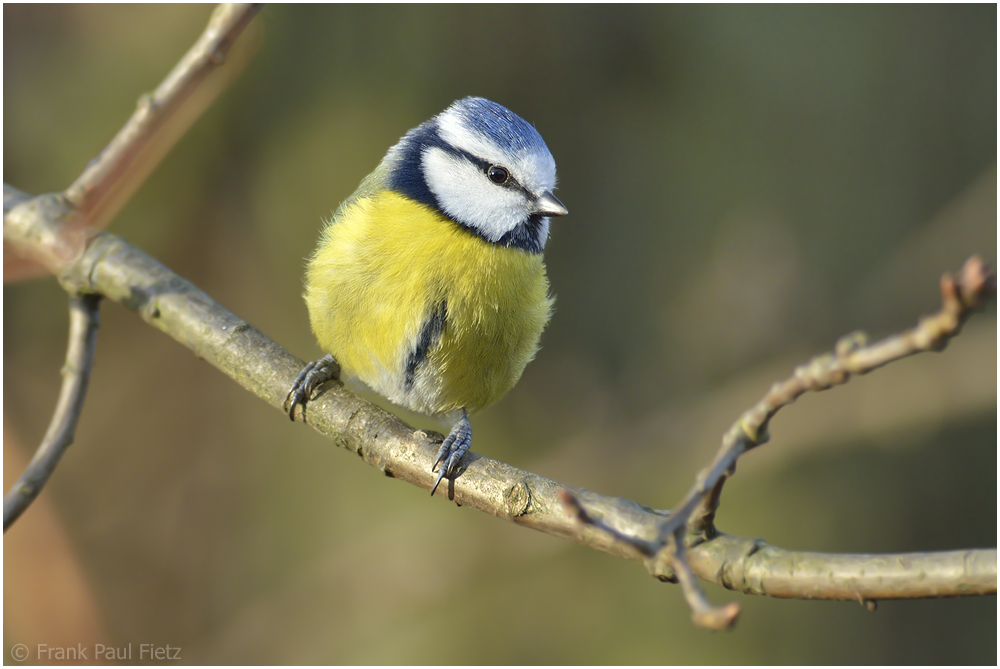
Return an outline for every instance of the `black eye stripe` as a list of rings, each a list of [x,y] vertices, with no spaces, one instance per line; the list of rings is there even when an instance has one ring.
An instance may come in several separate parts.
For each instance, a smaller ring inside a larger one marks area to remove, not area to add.
[[[454,146],[438,138],[437,142],[428,145],[440,148],[453,155],[461,157],[467,160],[474,165],[488,177],[488,172],[491,167],[500,167],[507,172],[508,177],[505,182],[497,184],[523,193],[530,198],[531,194],[528,190],[519,183],[509,169],[495,164],[485,160],[467,151]]]

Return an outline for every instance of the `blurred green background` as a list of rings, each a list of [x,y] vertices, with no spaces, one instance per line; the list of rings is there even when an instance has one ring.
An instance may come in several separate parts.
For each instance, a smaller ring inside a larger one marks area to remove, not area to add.
[[[475,418],[476,451],[569,484],[667,509],[682,496],[732,420],[777,379],[855,328],[883,337],[937,308],[937,278],[975,252],[996,260],[997,6],[268,6],[254,21],[259,49],[243,74],[190,131],[109,228],[191,280],[303,360],[319,356],[302,299],[302,272],[322,222],[402,134],[462,96],[482,94],[536,124],[560,166],[558,195],[572,215],[555,221],[546,257],[557,308],[537,358],[504,401]],[[90,393],[75,443],[37,504],[4,537],[4,643],[181,646],[184,663],[841,663],[996,664],[996,598],[881,603],[875,614],[855,603],[788,601],[745,596],[708,586],[714,602],[739,601],[744,611],[734,632],[715,635],[693,627],[679,589],[653,581],[641,567],[443,501],[383,475],[258,400],[129,311],[106,303]],[[771,443],[747,456],[724,492],[720,529],[794,549],[863,552],[996,546],[996,310],[992,305],[942,354],[917,356],[790,407],[773,421]],[[201,33],[210,6],[4,6],[4,181],[31,194],[60,190],[75,178]],[[58,392],[66,335],[66,296],[52,278],[4,286],[5,483],[9,485],[43,434]]]

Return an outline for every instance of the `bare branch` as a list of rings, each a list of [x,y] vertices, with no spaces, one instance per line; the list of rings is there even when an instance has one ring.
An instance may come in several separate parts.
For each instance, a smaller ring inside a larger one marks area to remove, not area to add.
[[[31,278],[45,274],[41,267],[49,268],[81,252],[95,230],[105,227],[177,141],[197,119],[226,85],[239,74],[247,58],[235,58],[229,68],[221,68],[233,44],[259,9],[260,5],[224,4],[216,8],[205,31],[152,95],[142,96],[137,110],[108,146],[89,164],[81,175],[62,195],[72,207],[62,207],[60,245],[46,247],[56,257],[46,258],[14,253],[8,243],[4,244],[4,281]],[[8,187],[5,183],[4,202],[5,215],[14,202],[9,199]],[[220,71],[224,76],[209,76]]]
[[[767,428],[769,420],[780,410],[808,391],[822,391],[847,382],[852,374],[864,374],[888,363],[921,352],[942,350],[959,331],[971,312],[997,291],[995,273],[977,256],[972,256],[964,265],[957,278],[945,273],[941,280],[942,308],[937,314],[921,319],[917,327],[868,346],[865,333],[855,332],[838,340],[834,352],[817,357],[796,369],[790,378],[774,384],[763,398],[737,420],[724,436],[722,446],[711,466],[698,476],[696,483],[677,509],[659,527],[655,570],[674,575],[685,585],[690,570],[683,548],[684,536],[689,529],[696,541],[699,535],[711,539],[715,534],[713,522],[726,478],[735,471],[736,462],[742,454],[768,440]],[[794,560],[789,563],[790,573],[795,573],[793,596],[824,597],[819,593],[836,592],[835,599],[844,599],[843,582],[851,583],[846,593],[864,601],[874,601],[875,597],[861,594],[854,584],[861,575],[833,577],[835,563],[840,568],[844,564],[827,558],[817,559],[816,554],[800,554],[806,567],[822,565],[822,570],[803,579],[802,570]],[[716,630],[726,619],[721,610],[710,607],[701,592],[688,583],[685,592],[697,623]],[[635,539],[604,527],[574,500],[567,500],[566,505],[578,507],[574,515],[581,521],[608,532],[617,541],[634,546],[641,540],[644,554],[650,549],[649,541]],[[917,572],[918,578],[911,578],[905,592],[912,593],[923,580],[923,573]],[[807,582],[814,584],[815,592],[804,592],[801,588]],[[901,567],[913,560],[893,556]],[[735,620],[737,609],[729,620],[727,626]],[[935,586],[922,592],[937,592]],[[934,593],[911,596],[941,596]],[[996,582],[994,573],[992,587],[995,592]]]
[[[996,593],[996,549],[901,555],[833,555],[787,551],[716,532],[713,523],[724,483],[742,453],[767,441],[767,423],[778,410],[809,390],[822,390],[912,353],[943,348],[975,307],[996,289],[992,271],[973,257],[957,279],[942,279],[943,309],[911,331],[869,346],[862,335],[852,335],[839,341],[835,352],[815,359],[776,385],[724,435],[722,449],[675,512],[656,511],[622,498],[610,498],[562,486],[549,479],[470,453],[458,487],[453,479],[444,494],[455,501],[535,529],[643,563],[659,579],[680,582],[696,623],[715,630],[733,626],[740,608],[734,603],[713,608],[694,576],[751,593],[787,597],[855,599],[868,605],[879,599]],[[134,311],[281,411],[286,391],[302,363],[185,280],[119,238],[99,231],[205,106],[212,92],[202,85],[257,9],[227,4],[216,11],[205,34],[151,97],[144,98],[129,123],[65,194],[31,198],[4,185],[4,241],[24,259],[36,261],[56,274],[69,292],[102,294]],[[389,475],[428,489],[435,483],[431,468],[438,440],[413,430],[393,416],[345,391],[340,384],[330,384],[301,419]]]
[[[96,234],[83,255],[52,267],[68,290],[100,293],[128,308],[193,351],[281,412],[288,387],[304,364],[180,276],[116,236],[103,232]],[[665,562],[649,555],[660,547],[661,527],[670,512],[654,510],[624,498],[613,498],[561,485],[553,480],[469,452],[462,477],[439,492],[459,503],[537,530],[641,563],[660,580],[679,580],[679,575]],[[715,533],[712,539],[685,548],[691,569],[698,578],[757,594],[837,599],[868,599],[987,594],[996,592],[996,549],[892,556],[886,561],[920,561],[924,582],[936,584],[931,592],[915,583],[910,591],[902,587],[890,593],[870,579],[860,578],[848,597],[836,583],[818,589],[814,579],[804,577],[798,594],[793,596],[799,572],[787,570],[787,561],[814,564],[819,575],[825,562],[849,565],[855,575],[865,573],[874,556],[829,555],[793,552],[767,546],[758,541]],[[435,480],[430,470],[440,440],[411,428],[394,416],[346,391],[340,383],[330,382],[310,404],[305,422],[386,474],[429,490]],[[38,245],[59,244],[57,224],[43,217],[65,215],[66,203],[60,197],[43,196],[20,204],[4,217],[4,237],[24,254],[53,258],[53,252]],[[771,593],[771,582],[787,584]],[[586,518],[597,520],[599,525],[580,521]],[[746,572],[753,581],[736,578]],[[783,568],[782,576],[770,573]]]
[[[749,539],[718,533],[714,539],[688,551],[688,559],[696,574],[714,573],[713,581],[727,588],[747,593],[783,598],[839,600],[869,602],[890,599],[904,599],[996,594],[997,572],[997,553],[996,548],[915,553],[881,554],[845,554],[792,551],[775,547],[759,539]]]
[[[4,280],[38,275],[40,266],[57,273],[68,260],[79,257],[99,228],[108,222],[184,132],[208,106],[227,81],[219,80],[215,86],[203,86],[209,75],[223,64],[231,46],[259,9],[259,5],[223,4],[216,8],[204,33],[152,95],[142,97],[137,111],[107,147],[63,195],[33,199],[4,183],[3,199],[6,234],[8,213],[23,204],[28,216],[43,223],[30,229],[38,243],[21,247],[13,254],[5,233]],[[70,340],[61,395],[49,429],[30,466],[4,500],[4,531],[17,519],[38,494],[72,441],[89,378],[97,332],[97,295],[86,295],[72,299]]]
[[[4,499],[3,508],[4,533],[27,508],[39,494],[66,450],[72,443],[85,398],[93,364],[99,323],[98,314],[99,295],[89,294],[71,298],[70,306],[70,327],[66,361],[62,369],[63,381],[57,405],[45,437],[25,471]]]
[[[101,229],[115,214],[174,144],[209,105],[228,79],[205,91],[203,85],[208,78],[225,63],[230,48],[260,8],[253,4],[222,4],[216,8],[203,34],[153,93],[141,97],[136,111],[107,147],[87,167],[81,175],[65,192],[65,196],[88,225]],[[236,68],[229,80],[238,74],[240,68]]]

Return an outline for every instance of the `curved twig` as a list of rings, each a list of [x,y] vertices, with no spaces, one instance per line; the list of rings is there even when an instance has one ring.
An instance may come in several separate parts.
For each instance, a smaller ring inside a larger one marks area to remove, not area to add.
[[[838,340],[833,353],[824,354],[795,369],[791,377],[773,385],[762,399],[736,421],[724,436],[722,446],[712,464],[698,476],[696,483],[678,507],[659,527],[654,550],[648,538],[623,536],[617,532],[610,532],[615,539],[632,545],[647,555],[652,551],[653,570],[679,576],[697,618],[703,626],[735,622],[729,606],[709,610],[698,585],[682,577],[689,569],[681,545],[687,532],[710,539],[715,535],[713,522],[725,480],[734,471],[737,460],[744,453],[768,440],[767,427],[770,420],[779,410],[807,392],[825,390],[847,382],[853,374],[864,374],[896,360],[921,352],[942,350],[951,338],[957,335],[971,312],[996,292],[995,273],[977,256],[972,256],[964,265],[957,278],[945,273],[941,280],[942,308],[938,313],[921,319],[917,327],[870,345],[863,331],[850,334]],[[807,562],[811,565],[823,564],[824,588],[840,592],[839,585],[845,580],[832,565],[831,558],[818,559],[814,553]],[[599,527],[582,506],[575,513],[581,521]],[[797,577],[794,581],[800,585],[811,577],[804,579]],[[857,596],[872,600],[877,597],[871,594]],[[571,508],[580,504],[566,499]],[[852,585],[848,592],[854,595],[858,592]],[[843,599],[842,594],[830,598]]]
[[[63,381],[58,401],[46,435],[25,471],[3,500],[3,526],[5,532],[36,498],[53,472],[67,448],[72,444],[86,394],[94,359],[99,321],[98,315],[99,295],[89,294],[71,298],[70,306],[70,327],[66,361],[62,369]]]
[[[700,509],[700,515],[690,515],[691,529],[696,532],[711,532],[711,519],[717,507],[727,472],[731,471],[739,455],[768,441],[767,427],[770,420],[780,409],[792,403],[801,395],[810,391],[818,392],[846,383],[852,375],[863,375],[889,363],[922,352],[943,350],[975,309],[996,294],[996,277],[993,269],[977,256],[972,256],[964,264],[956,278],[945,272],[940,281],[942,307],[936,314],[922,318],[916,327],[872,344],[867,344],[867,334],[859,331],[844,336],[836,343],[834,352],[822,355],[795,369],[792,377],[774,384],[760,401],[738,419],[725,434],[722,447],[709,471],[684,500],[681,508],[687,508],[694,499],[708,503]],[[686,521],[679,511],[663,528],[663,532],[669,533]]]

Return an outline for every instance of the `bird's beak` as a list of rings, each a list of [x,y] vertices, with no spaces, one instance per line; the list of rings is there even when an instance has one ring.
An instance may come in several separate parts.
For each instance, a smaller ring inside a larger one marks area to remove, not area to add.
[[[545,192],[535,200],[534,213],[544,216],[562,216],[568,214],[568,209],[550,192]]]

